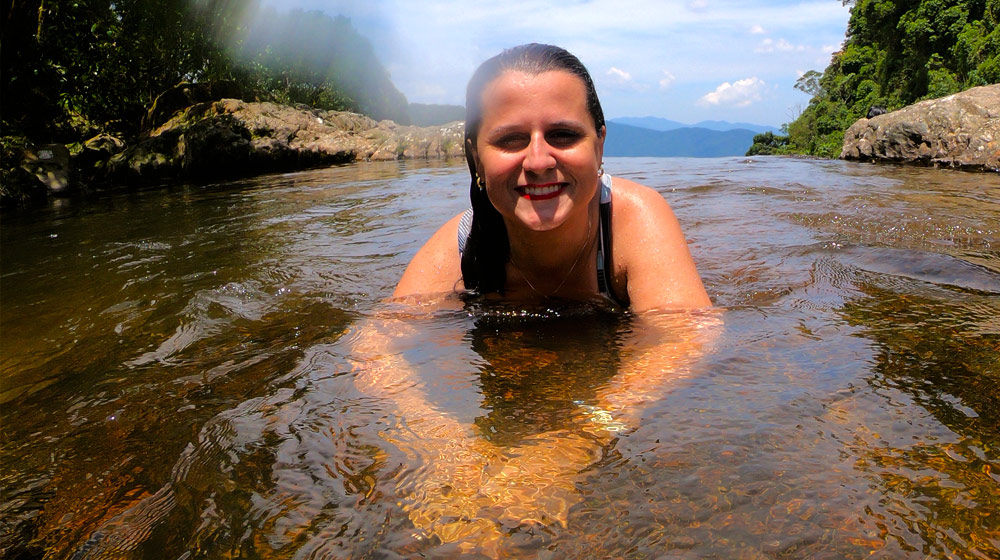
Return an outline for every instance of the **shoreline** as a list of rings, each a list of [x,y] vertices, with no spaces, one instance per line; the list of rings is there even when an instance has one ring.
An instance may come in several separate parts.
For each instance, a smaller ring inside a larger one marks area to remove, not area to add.
[[[464,124],[459,121],[436,126],[421,127],[398,124],[388,120],[378,121],[357,113],[321,110],[302,105],[292,106],[227,98],[191,105],[176,111],[164,122],[144,132],[130,144],[108,134],[100,134],[82,143],[71,154],[69,146],[57,144],[24,147],[20,165],[4,171],[4,187],[0,207],[9,210],[42,204],[51,199],[104,191],[119,191],[177,181],[200,182],[251,177],[268,173],[297,171],[362,161],[388,161],[410,159],[463,158]]]
[[[21,160],[2,171],[0,207],[5,213],[43,204],[55,199],[99,192],[118,192],[179,181],[199,183],[246,178],[270,173],[291,172],[363,161],[464,158],[464,123],[460,121],[425,127],[401,125],[389,120],[377,121],[363,114],[226,98],[178,107],[168,115],[154,103],[145,122],[147,129],[130,144],[105,132],[71,147],[62,144],[30,145],[23,139],[5,137],[4,161]],[[923,101],[883,115],[860,119],[846,131],[840,160],[927,166],[974,172],[1000,173],[1000,110],[1000,85],[981,86],[945,97]]]

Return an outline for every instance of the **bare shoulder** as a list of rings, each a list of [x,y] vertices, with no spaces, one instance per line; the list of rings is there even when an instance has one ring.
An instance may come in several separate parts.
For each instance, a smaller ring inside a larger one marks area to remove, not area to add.
[[[646,241],[661,240],[665,237],[672,241],[683,241],[683,235],[678,222],[671,208],[662,195],[651,188],[629,180],[615,178],[613,184],[613,224],[616,242],[619,236],[631,246]]]
[[[399,297],[423,294],[436,294],[462,290],[460,257],[458,251],[458,229],[462,214],[458,214],[447,222],[423,245],[410,262],[395,289],[392,297]]]
[[[679,222],[664,197],[655,190],[629,180],[615,178],[613,185],[613,246],[617,270],[624,274],[631,307],[636,311],[660,308],[693,308],[711,305],[693,260]]]
[[[613,198],[616,211],[620,209],[630,215],[636,214],[640,215],[647,212],[657,210],[670,212],[668,203],[661,194],[649,187],[630,180],[614,177],[613,182]]]

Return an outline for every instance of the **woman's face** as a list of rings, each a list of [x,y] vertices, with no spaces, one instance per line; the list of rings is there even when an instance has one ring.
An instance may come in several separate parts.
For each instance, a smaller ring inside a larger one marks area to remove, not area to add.
[[[537,231],[551,230],[561,225],[574,215],[584,215],[586,207],[596,193],[599,168],[603,153],[604,129],[597,131],[587,106],[584,82],[569,72],[559,70],[535,74],[512,71],[504,72],[485,87],[482,93],[482,117],[473,154],[479,175],[486,181],[489,198],[510,228],[520,226]]]

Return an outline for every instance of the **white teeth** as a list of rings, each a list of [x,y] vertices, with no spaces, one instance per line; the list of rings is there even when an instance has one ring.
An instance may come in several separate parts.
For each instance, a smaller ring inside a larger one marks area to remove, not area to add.
[[[531,187],[527,186],[523,188],[525,194],[532,196],[542,196],[550,194],[560,190],[561,186],[559,185],[549,185],[551,186]]]

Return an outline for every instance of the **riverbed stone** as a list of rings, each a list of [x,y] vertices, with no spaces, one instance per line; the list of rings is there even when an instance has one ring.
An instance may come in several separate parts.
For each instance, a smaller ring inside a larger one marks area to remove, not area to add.
[[[1000,171],[1000,84],[974,88],[942,98],[923,101],[892,112],[858,120],[846,131],[841,158],[850,160],[908,162],[987,171]]]
[[[461,122],[440,126],[424,127],[402,126],[390,121],[379,122],[358,113],[319,110],[304,106],[288,106],[265,102],[248,102],[236,99],[223,99],[218,101],[199,103],[177,112],[163,124],[151,130],[138,142],[112,157],[107,166],[113,182],[146,182],[172,178],[202,179],[294,170],[359,161],[417,158],[457,157],[463,155],[463,126]]]

